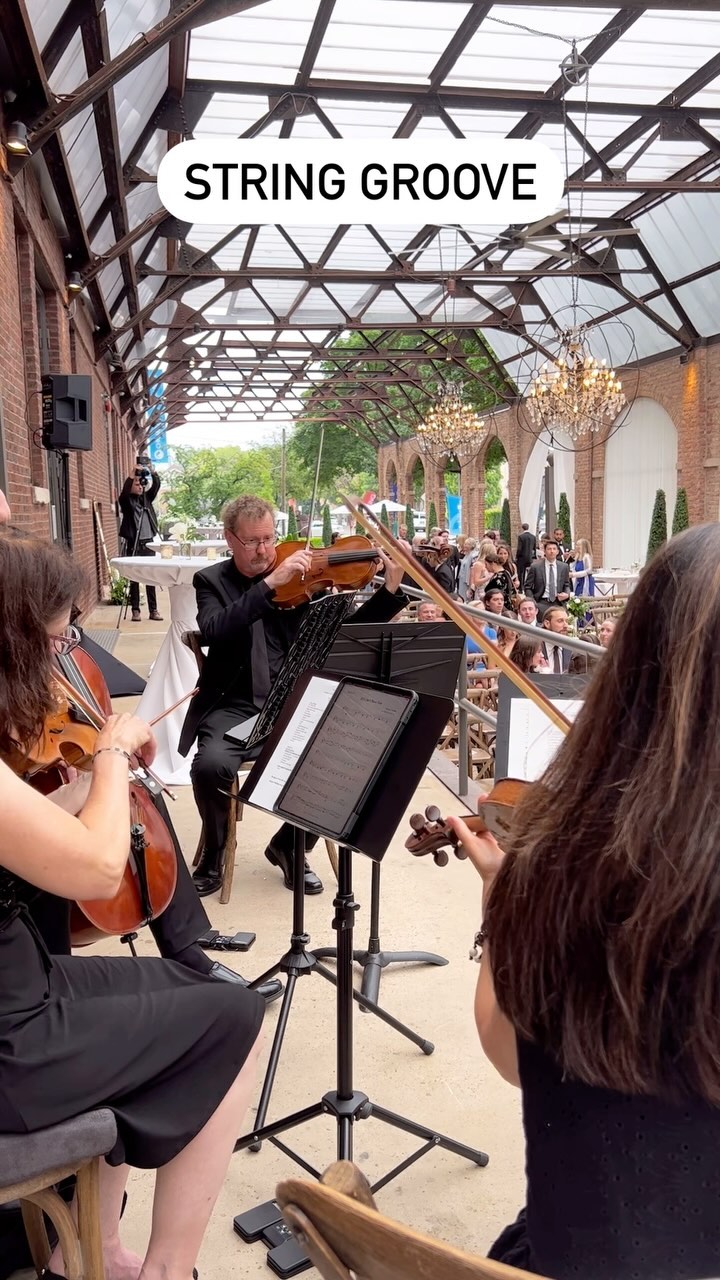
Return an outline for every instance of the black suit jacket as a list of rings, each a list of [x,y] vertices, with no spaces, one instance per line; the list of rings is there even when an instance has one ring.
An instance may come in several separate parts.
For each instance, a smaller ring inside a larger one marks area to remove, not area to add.
[[[248,717],[260,709],[253,697],[252,676],[252,650],[253,624],[261,622],[267,638],[269,660],[277,660],[287,653],[295,637],[306,608],[302,606],[289,610],[276,610],[272,602],[272,592],[262,579],[245,579],[236,569],[231,557],[198,572],[193,579],[198,605],[198,627],[208,651],[199,680],[199,690],[189,705],[179,742],[179,753],[187,755],[206,716],[218,706],[231,705],[246,709]],[[403,593],[392,594],[382,587],[352,617],[353,622],[389,622],[408,602]]]
[[[527,571],[524,586],[525,594],[532,597],[539,605],[543,602],[546,585],[546,574],[548,563],[544,558],[533,563]],[[556,577],[556,593],[572,593],[569,567],[558,559],[555,563]],[[555,602],[551,600],[544,603],[546,607]]]
[[[118,502],[122,517],[119,533],[120,538],[130,545],[130,551],[135,541],[138,515],[142,509],[132,493],[133,477],[128,476],[119,495]],[[151,527],[155,535],[158,531],[158,524],[155,512],[152,505],[161,487],[161,481],[157,473],[153,473],[151,486],[144,496]]]
[[[536,538],[534,534],[529,531],[523,531],[519,534],[516,555],[516,565],[522,586],[522,574],[531,564],[536,554],[537,546]]]

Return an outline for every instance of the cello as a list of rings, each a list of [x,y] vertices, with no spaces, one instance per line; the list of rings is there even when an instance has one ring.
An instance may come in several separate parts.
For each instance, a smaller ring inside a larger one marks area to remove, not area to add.
[[[176,890],[177,860],[171,834],[151,798],[157,783],[140,762],[129,780],[130,819],[128,859],[119,888],[112,899],[75,902],[70,915],[73,946],[87,945],[107,935],[121,936],[132,933],[164,911]],[[47,795],[67,780],[67,769],[71,767],[82,770],[90,767],[98,734],[113,707],[103,675],[94,660],[80,648],[70,654],[57,655],[58,668],[56,681],[62,693],[55,713],[48,717],[41,735],[19,767],[12,766],[37,789]]]

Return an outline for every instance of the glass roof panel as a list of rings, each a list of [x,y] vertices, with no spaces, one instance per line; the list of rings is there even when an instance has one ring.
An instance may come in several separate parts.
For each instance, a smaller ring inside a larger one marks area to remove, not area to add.
[[[56,0],[26,0],[25,6],[31,23],[38,48],[42,51],[54,29],[66,10],[68,4],[58,4]]]
[[[146,122],[154,113],[167,84],[168,76],[168,51],[167,46],[153,55],[114,86],[114,93],[119,140],[122,160],[126,159],[142,131]]]
[[[590,94],[598,101],[632,101],[640,103],[656,103],[669,94],[690,75],[707,61],[709,51],[717,47],[718,35],[718,21],[695,12],[673,13],[650,9],[633,24],[602,57],[590,72]],[[581,86],[570,91],[569,98],[584,97],[585,88]]]
[[[87,69],[81,33],[79,29],[70,41],[65,51],[48,80],[51,89],[57,94],[71,92],[87,79]]]
[[[493,7],[447,77],[446,84],[481,85],[486,88],[521,87],[533,91],[544,91],[560,76],[559,63],[570,52],[568,36],[572,35],[583,41],[602,29],[613,15],[613,9],[566,8],[506,6]]]
[[[429,76],[442,50],[449,41],[468,10],[469,4],[440,5],[434,0],[415,0],[410,6],[403,0],[367,0],[359,7],[356,0],[337,0],[322,46],[316,59],[314,74],[317,78],[424,82]]]
[[[694,272],[717,263],[720,259],[720,237],[717,230],[720,225],[720,193],[697,192],[692,194],[678,193],[646,213],[639,214],[634,222],[650,254],[666,278],[671,281],[681,279]]]
[[[133,43],[138,33],[149,31],[168,14],[170,7],[169,0],[104,0],[103,6],[107,22],[110,56],[114,57]]]
[[[294,83],[317,9],[316,0],[268,0],[263,5],[195,29],[192,35],[188,71],[190,77],[231,80],[245,80],[276,83]]]
[[[687,285],[678,287],[675,291],[679,300],[701,335],[709,337],[720,333],[720,269]]]

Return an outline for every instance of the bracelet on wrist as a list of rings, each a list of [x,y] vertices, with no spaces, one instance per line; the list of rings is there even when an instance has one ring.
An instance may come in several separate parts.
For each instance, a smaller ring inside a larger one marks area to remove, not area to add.
[[[469,960],[481,963],[484,944],[487,940],[487,931],[484,925],[475,935],[472,949],[469,954]]]
[[[132,758],[130,754],[124,750],[118,747],[104,747],[95,751],[92,757],[93,762],[97,759],[99,755],[105,753],[116,754],[122,756],[130,763],[132,762]]]

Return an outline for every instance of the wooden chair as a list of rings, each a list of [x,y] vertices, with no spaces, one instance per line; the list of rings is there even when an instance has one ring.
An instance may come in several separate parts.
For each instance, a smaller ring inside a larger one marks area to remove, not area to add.
[[[466,1253],[387,1218],[378,1212],[365,1176],[351,1162],[339,1162],[330,1167],[320,1183],[292,1179],[280,1183],[276,1190],[276,1198],[299,1244],[325,1280],[417,1280],[421,1276],[438,1280],[539,1280],[525,1271]]]
[[[237,847],[237,824],[242,820],[244,807],[239,798],[239,775],[250,770],[254,762],[249,761],[241,764],[238,773],[232,783],[229,793],[230,803],[226,836],[223,851],[223,873],[220,894],[220,902],[223,906],[229,902],[232,888]],[[182,642],[193,652],[200,675],[205,658],[202,648],[201,633],[197,631],[187,631],[182,634]],[[325,845],[332,868],[337,881],[338,869],[338,853],[337,844],[326,838]],[[198,844],[193,861],[195,867],[199,862],[203,847],[203,832],[201,828]]]
[[[99,1109],[55,1126],[29,1134],[0,1134],[0,1205],[19,1200],[28,1243],[38,1277],[46,1268],[51,1253],[43,1215],[49,1216],[57,1233],[64,1260],[64,1274],[67,1280],[104,1280],[104,1270],[99,1207],[99,1161],[115,1144],[117,1136],[115,1117],[110,1109]],[[78,1217],[77,1226],[68,1205],[56,1189],[56,1184],[75,1174]]]
[[[597,630],[604,620],[610,617],[616,618],[620,616],[626,607],[629,597],[625,595],[616,595],[611,597],[605,597],[599,603],[596,597],[589,597],[588,600],[593,626]]]

